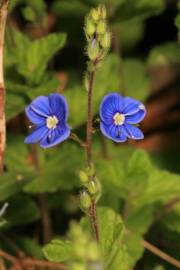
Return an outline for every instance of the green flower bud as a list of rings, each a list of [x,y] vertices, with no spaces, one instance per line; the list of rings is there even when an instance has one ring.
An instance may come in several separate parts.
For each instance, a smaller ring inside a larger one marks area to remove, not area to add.
[[[95,39],[89,44],[87,51],[88,55],[91,61],[92,59],[92,61],[96,60],[99,54],[100,49],[99,46],[99,45]]]
[[[89,194],[85,191],[83,191],[82,193],[81,191],[80,198],[80,205],[82,209],[88,210],[90,208],[91,204],[91,198]]]
[[[95,22],[99,20],[99,11],[96,9],[94,8],[90,11],[90,15],[91,17]]]
[[[79,177],[80,179],[83,184],[88,182],[89,179],[87,174],[85,174],[87,173],[81,170],[80,172],[79,170]]]
[[[85,31],[87,35],[92,36],[95,32],[96,28],[95,30],[95,26],[93,22],[89,19],[87,19],[86,26],[85,27]]]
[[[106,25],[105,21],[102,20],[98,22],[96,30],[98,34],[103,34],[101,35],[105,34],[106,30]]]
[[[100,42],[101,46],[105,49],[108,49],[110,47],[111,43],[111,33],[110,32],[106,32],[101,38]]]
[[[84,264],[78,263],[73,263],[72,267],[71,265],[71,270],[86,270],[86,266]]]
[[[106,11],[106,7],[104,5],[100,5],[98,6],[98,10],[99,18],[102,19],[106,19],[106,15],[107,15]]]
[[[87,169],[86,167],[86,172],[88,176],[93,176],[95,174],[95,170],[94,165],[92,162],[89,167],[88,165]]]
[[[90,194],[93,195],[98,194],[100,192],[101,188],[100,184],[98,180],[94,181],[93,180],[89,182],[88,182],[86,186]]]
[[[100,255],[99,252],[98,246],[97,243],[93,242],[89,243],[89,244],[87,248],[88,260],[93,261],[94,261],[98,260]]]

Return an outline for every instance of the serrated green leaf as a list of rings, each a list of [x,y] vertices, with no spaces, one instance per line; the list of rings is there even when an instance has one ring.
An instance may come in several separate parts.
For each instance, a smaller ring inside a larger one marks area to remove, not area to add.
[[[127,265],[126,258],[127,254],[125,254],[125,247],[122,246],[122,239],[124,232],[124,226],[120,216],[110,208],[106,207],[99,207],[97,212],[99,233],[100,245],[100,246],[102,253],[105,269],[110,270],[114,270],[117,265],[121,266],[120,270],[126,270],[125,265]],[[82,224],[85,228],[89,227],[90,228],[89,220],[87,218],[83,218],[81,222]]]
[[[16,94],[9,91],[7,91],[7,96],[6,109],[5,107],[6,113],[6,119],[7,121],[14,117],[24,110],[24,109],[26,105],[26,101],[25,97],[19,94]]]
[[[52,9],[56,15],[70,16],[84,16],[88,11],[89,10],[87,5],[82,1],[78,0],[71,0],[71,2],[69,2],[64,0],[60,0],[62,1],[55,1],[54,5],[53,5]]]
[[[126,225],[128,229],[132,232],[137,235],[144,235],[148,230],[150,225],[152,224],[154,216],[154,208],[153,206],[149,206],[149,207],[146,206],[139,209],[134,209],[134,208],[130,211],[126,221]]]
[[[129,267],[128,269],[135,266],[137,261],[140,259],[143,253],[144,249],[142,245],[142,237],[139,235],[135,233],[131,234],[132,233],[125,235],[123,241],[126,246],[127,250],[128,257],[129,255],[128,262]]]
[[[178,14],[175,19],[175,25],[178,29],[179,31],[180,29],[180,14]]]
[[[12,171],[17,175],[17,179],[22,179],[26,177],[24,176],[29,176],[29,178],[34,177],[35,175],[35,171],[31,158],[31,154],[27,146],[24,142],[24,140],[23,136],[16,136],[14,139],[14,136],[9,134],[8,141],[8,145],[6,150],[5,159],[5,163],[7,172],[11,172]],[[17,153],[17,148],[18,150],[18,156]]]
[[[122,64],[123,82],[125,90],[125,92],[124,90],[126,96],[130,96],[138,100],[144,101],[148,96],[149,95],[150,87],[150,80],[147,74],[146,66],[145,65],[142,61],[135,59],[126,59]]]
[[[128,185],[124,188],[129,192],[127,193],[134,194],[131,196],[138,196],[138,194],[143,192],[143,190],[147,187],[148,183],[148,178],[150,174],[153,170],[154,169],[152,164],[148,155],[145,151],[141,150],[138,150],[134,152],[127,165],[127,168],[125,176],[125,180]]]
[[[151,51],[148,57],[148,63],[150,66],[157,65],[167,65],[171,63],[179,63],[180,61],[180,47],[178,43],[174,42],[168,42],[168,43],[154,47]]]
[[[117,32],[118,34],[116,38],[119,38],[119,41],[122,47],[123,52],[129,51],[135,48],[135,47],[140,41],[143,37],[145,29],[144,23],[141,21],[136,21],[134,22],[128,21],[126,22],[117,24],[113,27],[117,28]]]
[[[16,237],[16,243],[21,250],[25,251],[25,253],[29,256],[36,257],[34,258],[42,259],[44,258],[42,250],[42,247],[38,244],[36,240],[26,237]]]
[[[73,252],[72,248],[71,243],[70,241],[65,241],[58,239],[57,240],[53,240],[43,248],[43,252],[45,256],[49,261],[57,262],[64,262],[70,260],[72,260],[72,256]]]
[[[26,185],[25,190],[27,192],[33,193],[54,192],[60,189],[67,190],[71,189],[79,184],[79,179],[76,172],[83,166],[84,158],[83,150],[79,147],[74,144],[66,142],[64,145],[60,145],[60,147],[55,149],[48,149],[50,150],[45,152],[41,149],[39,149],[39,163],[41,174],[42,175],[38,176],[31,182]],[[69,158],[70,156],[76,158]]]
[[[28,6],[26,7],[22,10],[24,17],[27,21],[34,22],[36,18],[36,16],[35,11],[31,8],[33,7]]]
[[[175,232],[180,233],[180,203],[177,198],[177,202],[174,206],[172,210],[168,213],[163,215],[161,221],[162,219],[163,224],[170,230]]]
[[[32,222],[38,219],[39,219],[40,213],[39,215],[39,210],[34,200],[29,197],[25,195],[21,195],[17,196],[8,201],[9,203],[6,213],[7,226],[20,225]]]
[[[173,198],[179,196],[180,191],[180,187],[179,183],[180,179],[180,176],[176,174],[168,172],[169,171],[159,170],[157,169],[150,173],[149,179],[148,181],[148,185],[144,192],[137,197],[136,196],[136,201],[135,203],[140,206],[151,204],[155,202],[155,201],[159,201],[164,203],[167,202]]]
[[[27,180],[26,178],[22,178],[22,180],[18,180],[21,176],[11,173],[4,173],[3,177],[2,175],[1,177],[0,194],[0,201],[3,201],[8,199],[8,198],[22,190],[23,186],[27,183],[26,180]]]
[[[25,77],[28,82],[38,84],[42,78],[42,77],[47,66],[48,62],[57,51],[63,47],[66,41],[66,34],[62,33],[58,33],[54,34],[50,34],[45,37],[36,40],[29,45],[25,50],[21,52],[22,58],[23,56],[23,61],[20,61],[18,67],[18,72],[24,77]],[[18,50],[18,48],[15,49]]]
[[[165,6],[165,4],[163,0],[150,0],[152,1],[146,0],[135,0],[137,1],[131,0],[127,0],[120,4],[116,10],[113,22],[119,21],[123,22],[129,20],[143,20],[151,16],[156,15],[163,11]]]

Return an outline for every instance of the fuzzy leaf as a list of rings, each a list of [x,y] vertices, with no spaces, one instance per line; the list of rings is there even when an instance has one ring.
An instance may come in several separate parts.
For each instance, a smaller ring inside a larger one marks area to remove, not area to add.
[[[120,3],[120,4],[116,10],[114,18],[114,21],[121,21],[121,22],[129,20],[143,20],[151,16],[156,15],[163,11],[165,5],[163,0],[150,0],[152,1],[146,0],[135,0],[137,1],[131,0],[127,0]]]
[[[43,248],[43,252],[46,258],[50,261],[57,262],[61,262],[67,261],[73,258],[72,257],[73,252],[72,247],[70,241],[65,241],[58,239],[57,240],[53,240]]]
[[[23,61],[19,62],[18,70],[20,74],[26,78],[28,82],[32,83],[39,83],[42,77],[47,66],[48,62],[56,52],[64,46],[66,39],[66,35],[63,33],[56,34],[58,33],[55,34],[49,34],[48,36],[38,39],[31,43],[29,47],[25,48],[27,49],[22,52],[23,57]]]
[[[153,48],[150,53],[148,59],[148,63],[150,66],[157,65],[166,65],[170,63],[179,63],[180,61],[180,47],[178,43],[173,42],[169,42],[169,43],[164,44]]]

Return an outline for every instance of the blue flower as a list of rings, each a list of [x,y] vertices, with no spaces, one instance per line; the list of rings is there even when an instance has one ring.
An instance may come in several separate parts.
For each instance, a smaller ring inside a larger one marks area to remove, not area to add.
[[[132,124],[137,124],[142,121],[146,114],[146,110],[144,105],[140,102],[129,97],[123,97],[117,93],[110,93],[104,97],[101,103],[100,108],[100,128],[103,135],[112,140],[116,142],[125,142],[128,138],[137,140],[145,138],[142,131],[137,127]]]
[[[68,138],[70,134],[70,129],[66,122],[68,115],[68,108],[67,103],[65,99],[62,95],[54,93],[49,95],[48,97],[44,96],[40,96],[35,99],[26,109],[26,114],[30,121],[34,124],[35,128],[31,134],[25,138],[25,143],[29,144],[34,143],[39,143],[42,148],[46,148],[51,147],[58,144],[62,142]]]

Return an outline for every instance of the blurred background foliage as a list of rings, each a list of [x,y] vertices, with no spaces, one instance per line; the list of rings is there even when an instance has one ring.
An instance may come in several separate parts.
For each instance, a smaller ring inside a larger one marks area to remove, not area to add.
[[[5,172],[0,181],[0,201],[2,206],[7,201],[9,205],[5,213],[0,219],[0,248],[18,257],[20,250],[25,255],[57,262],[66,262],[73,258],[75,262],[81,259],[75,252],[77,243],[77,230],[85,242],[78,242],[79,248],[87,242],[96,250],[95,244],[87,233],[87,221],[82,219],[80,228],[76,225],[68,227],[72,220],[80,220],[83,215],[79,208],[78,195],[80,188],[78,172],[84,165],[85,160],[83,148],[71,141],[45,151],[35,146],[24,145],[24,138],[28,132],[28,123],[24,115],[24,109],[35,97],[55,92],[63,93],[67,98],[70,110],[69,121],[73,131],[84,140],[85,136],[86,108],[86,93],[84,83],[84,71],[86,67],[85,42],[83,31],[85,15],[92,6],[103,3],[107,6],[109,23],[112,34],[112,47],[110,53],[99,70],[96,79],[93,99],[95,128],[93,150],[95,166],[103,187],[102,197],[99,204],[99,223],[101,235],[101,256],[90,257],[83,255],[84,261],[94,258],[103,262],[108,270],[126,270],[135,269],[152,270],[177,269],[164,261],[146,251],[142,245],[143,237],[178,260],[180,245],[180,207],[179,203],[180,187],[180,145],[179,141],[180,131],[180,108],[179,75],[180,53],[179,39],[180,23],[180,2],[171,0],[101,0],[11,0],[6,32],[5,49],[5,78],[7,91],[6,104],[7,130],[7,144],[4,168]],[[125,145],[116,145],[104,139],[98,131],[98,108],[100,102],[105,93],[117,91],[145,102],[147,106],[148,114],[142,125],[146,139],[139,143],[130,142]],[[70,244],[66,242],[66,235],[70,240]],[[95,266],[89,269],[102,269]],[[43,249],[44,245],[55,239]]]

